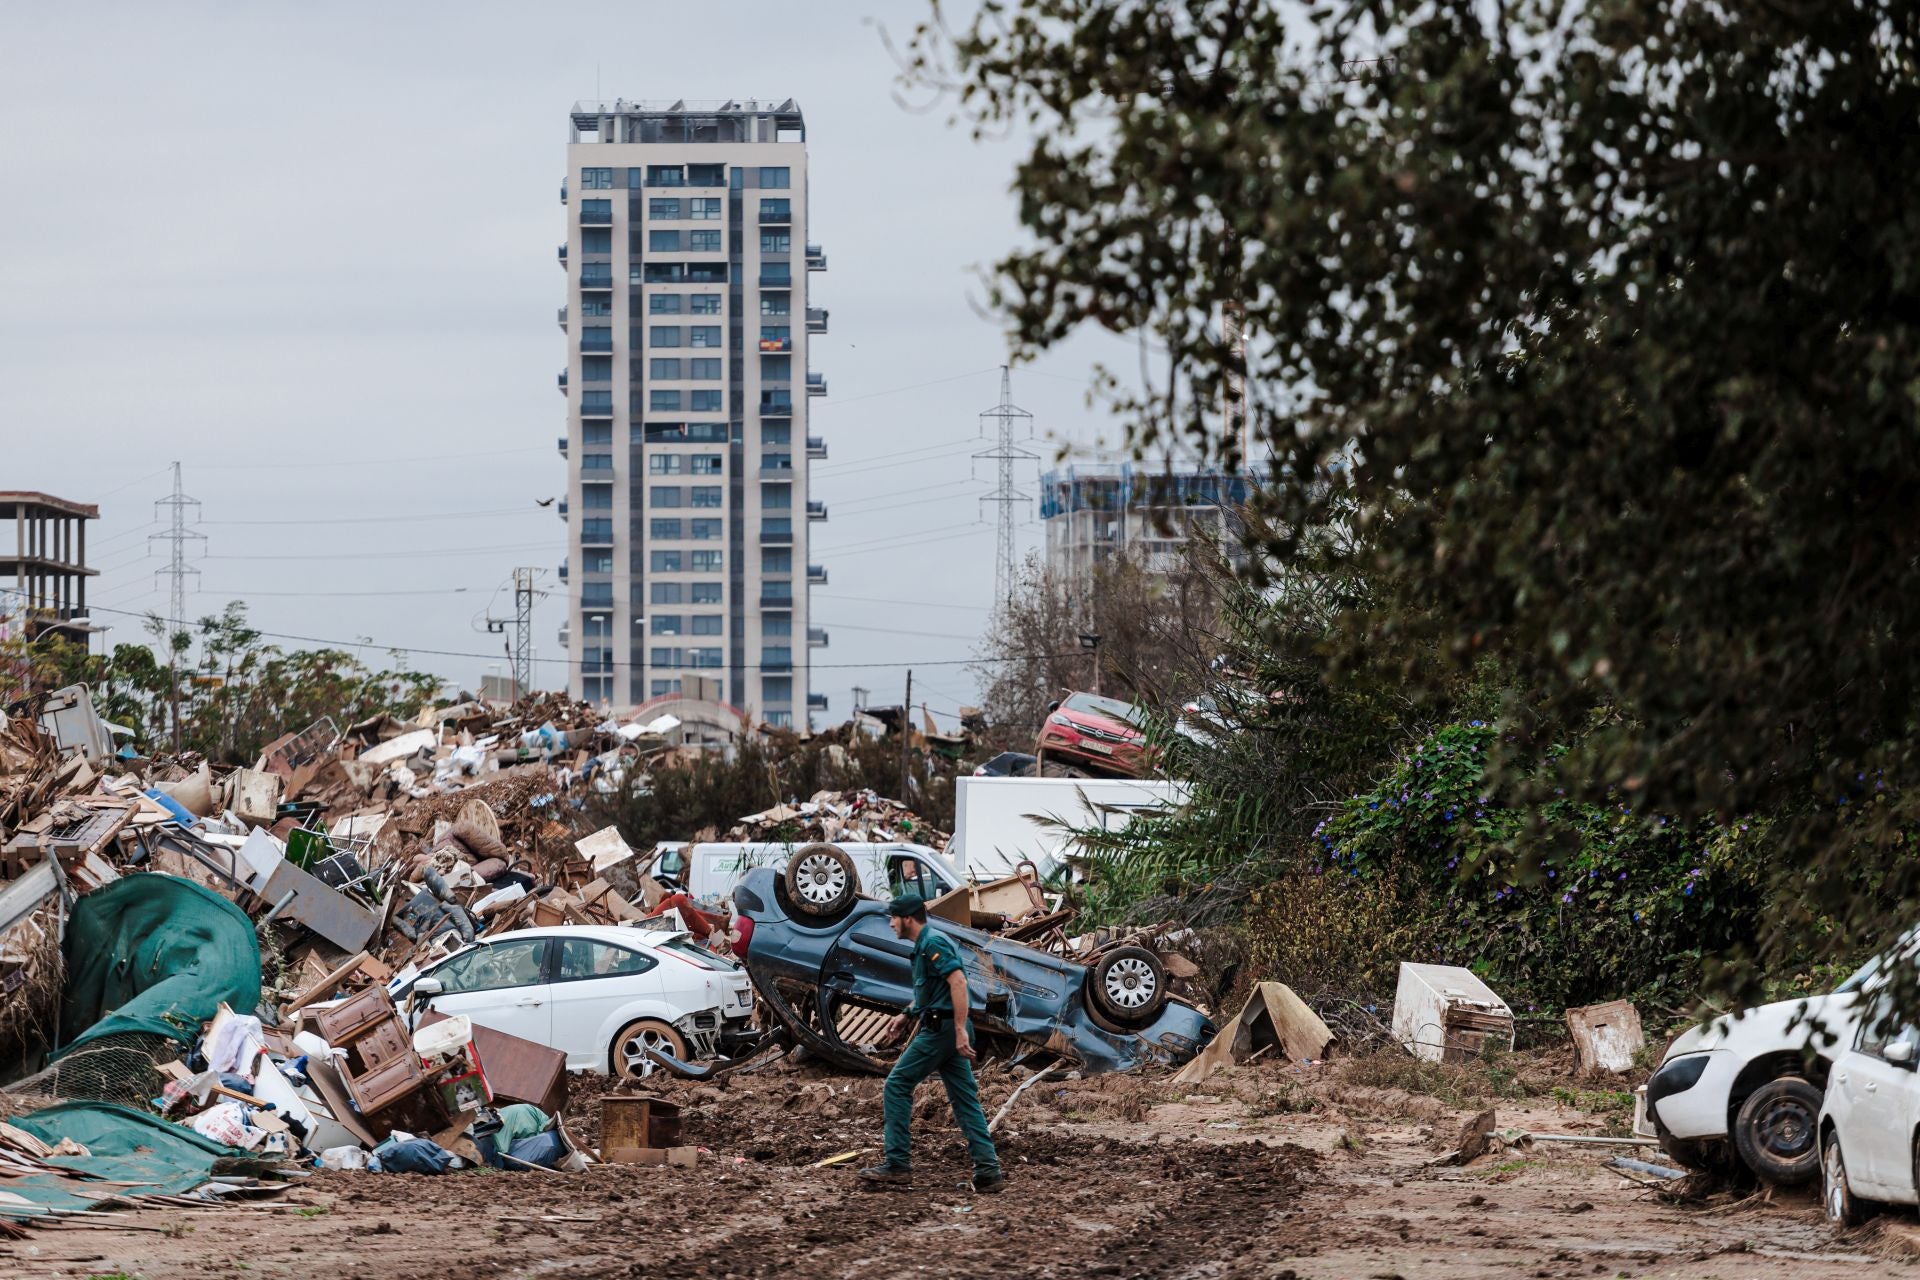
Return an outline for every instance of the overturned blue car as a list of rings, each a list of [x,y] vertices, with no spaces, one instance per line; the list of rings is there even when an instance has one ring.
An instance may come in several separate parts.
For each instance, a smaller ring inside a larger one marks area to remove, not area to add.
[[[738,912],[753,925],[743,959],[757,991],[799,1045],[846,1070],[883,1074],[890,1064],[875,1051],[886,1021],[911,1004],[910,944],[894,936],[882,901],[857,895],[858,878],[832,861],[846,856],[827,844],[799,849],[784,871],[756,868],[732,891]],[[1199,1009],[1173,996],[1160,958],[1147,947],[1124,944],[1104,948],[1081,960],[943,921],[936,926],[956,942],[966,967],[975,1038],[985,1053],[1018,1060],[1068,1059],[1088,1072],[1126,1071],[1148,1064],[1179,1065],[1202,1049],[1217,1029]]]

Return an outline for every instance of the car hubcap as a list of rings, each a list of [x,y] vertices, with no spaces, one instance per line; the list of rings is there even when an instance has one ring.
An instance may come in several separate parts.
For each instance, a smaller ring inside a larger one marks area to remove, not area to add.
[[[1126,958],[1115,963],[1107,971],[1104,984],[1107,995],[1117,1006],[1131,1010],[1143,1007],[1152,999],[1155,987],[1155,978],[1151,967],[1144,959]]]
[[[1762,1147],[1773,1155],[1790,1160],[1805,1154],[1811,1147],[1813,1128],[1813,1118],[1801,1104],[1795,1101],[1785,1100],[1771,1105],[1759,1119],[1757,1127]]]
[[[836,860],[824,857],[815,857],[803,861],[796,879],[802,896],[812,903],[827,903],[839,897],[846,883],[844,868]]]
[[[1837,1143],[1833,1143],[1827,1150],[1825,1165],[1825,1199],[1828,1216],[1836,1221],[1841,1218],[1845,1195],[1844,1169]]]

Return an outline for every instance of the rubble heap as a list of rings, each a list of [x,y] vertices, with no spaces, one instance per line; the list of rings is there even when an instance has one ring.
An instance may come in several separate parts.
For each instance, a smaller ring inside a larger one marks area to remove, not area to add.
[[[849,791],[821,790],[804,802],[782,805],[739,819],[722,838],[708,832],[695,836],[696,841],[722,839],[732,842],[795,842],[818,841],[907,842],[921,844],[941,851],[951,838],[895,800],[880,796],[871,790]]]

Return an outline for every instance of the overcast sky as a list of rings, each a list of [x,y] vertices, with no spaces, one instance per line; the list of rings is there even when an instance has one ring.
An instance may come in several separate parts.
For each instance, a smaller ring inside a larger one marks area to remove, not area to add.
[[[829,441],[830,460],[814,465],[813,496],[830,504],[810,557],[831,573],[812,607],[832,646],[808,652],[832,722],[845,717],[855,684],[897,703],[907,663],[935,712],[951,712],[976,693],[968,670],[992,591],[994,535],[976,498],[988,485],[976,415],[996,401],[1005,345],[998,325],[980,315],[977,269],[1015,242],[1012,143],[976,144],[944,116],[902,110],[869,3],[665,4],[13,5],[0,51],[0,424],[0,489],[39,489],[102,506],[90,540],[95,614],[113,641],[138,638],[138,612],[165,607],[155,509],[178,459],[206,535],[192,617],[242,598],[263,630],[363,647],[370,663],[401,646],[410,664],[470,686],[504,657],[479,620],[511,613],[510,569],[537,564],[552,592],[566,537],[555,512],[534,502],[565,493],[564,402],[554,383],[563,362],[560,186],[570,105],[578,98],[797,98],[807,118],[812,173],[809,227],[832,268],[811,278],[813,303],[831,309],[831,333],[811,345],[833,394],[813,401],[811,432]],[[1129,356],[1117,340],[1090,338],[1014,374],[1014,397],[1056,441],[1092,442],[1113,426],[1083,401],[1092,360]],[[542,685],[562,684],[559,595],[539,604],[535,637]],[[922,12],[903,2],[881,10],[898,35]],[[1040,542],[1029,512],[1021,548]]]

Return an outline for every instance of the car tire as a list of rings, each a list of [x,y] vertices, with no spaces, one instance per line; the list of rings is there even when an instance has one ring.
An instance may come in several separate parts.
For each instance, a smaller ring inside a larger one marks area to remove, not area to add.
[[[1822,1208],[1829,1221],[1839,1226],[1858,1227],[1869,1217],[1869,1204],[1853,1195],[1837,1135],[1830,1132],[1825,1139],[1821,1163],[1822,1185]]]
[[[1783,1187],[1807,1183],[1820,1174],[1822,1155],[1817,1138],[1823,1091],[1800,1076],[1782,1076],[1764,1083],[1743,1102],[1735,1118],[1732,1135],[1738,1155],[1758,1177]]]
[[[687,1061],[687,1044],[683,1035],[672,1025],[660,1019],[645,1018],[630,1023],[615,1036],[610,1051],[610,1073],[619,1078],[628,1079],[642,1077],[652,1068],[651,1060],[645,1056],[643,1045],[656,1048],[682,1061]]]
[[[1157,955],[1143,946],[1125,945],[1105,953],[1094,964],[1087,980],[1088,998],[1097,1014],[1125,1029],[1150,1024],[1163,1010],[1170,994],[1165,968]]]
[[[858,870],[850,855],[832,844],[814,843],[800,847],[789,858],[784,876],[784,884],[790,904],[797,913],[817,920],[831,918],[851,905],[859,893]]]

